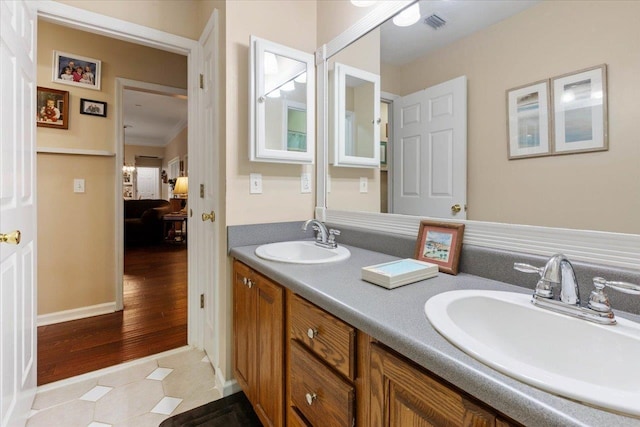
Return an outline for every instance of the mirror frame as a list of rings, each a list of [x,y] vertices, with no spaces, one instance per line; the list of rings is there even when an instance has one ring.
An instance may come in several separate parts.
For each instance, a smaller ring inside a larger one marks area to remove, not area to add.
[[[546,256],[559,252],[576,261],[640,270],[640,235],[584,230],[466,220],[451,221],[438,218],[439,221],[447,221],[465,224],[464,244]],[[315,218],[338,227],[345,226],[409,237],[416,238],[420,222],[424,217],[394,214],[332,210],[327,207],[328,146],[329,141],[328,128],[328,59],[332,56],[418,0],[382,1],[369,13],[334,39],[319,47],[316,52],[318,107],[317,152],[316,201]]]
[[[316,104],[315,93],[316,80],[315,76],[314,55],[263,39],[252,35],[250,39],[249,76],[249,157],[249,161],[261,162],[307,164],[314,164],[316,130],[315,125],[315,108]],[[265,96],[260,93],[264,87],[264,52],[269,52],[301,62],[305,64],[307,76],[306,93],[307,150],[303,152],[270,149],[266,147],[266,123],[265,114],[266,101]]]

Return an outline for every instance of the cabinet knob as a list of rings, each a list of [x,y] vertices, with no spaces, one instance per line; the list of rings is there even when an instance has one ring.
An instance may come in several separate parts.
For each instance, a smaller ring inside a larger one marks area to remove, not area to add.
[[[318,334],[318,333],[317,329],[309,328],[307,332],[307,334],[310,339],[314,339]]]
[[[305,397],[308,404],[308,405],[312,405],[315,400],[317,400],[317,396],[316,393],[306,393]]]
[[[243,278],[243,282],[248,288],[252,288],[253,284],[251,280],[245,277]]]

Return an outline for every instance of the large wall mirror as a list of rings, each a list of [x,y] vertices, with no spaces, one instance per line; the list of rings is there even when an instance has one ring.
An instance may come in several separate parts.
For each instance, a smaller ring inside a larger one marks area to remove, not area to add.
[[[262,39],[252,36],[250,46],[250,161],[256,161],[286,163],[313,163],[315,151],[315,69],[313,63],[313,55]]]
[[[631,54],[634,40],[640,40],[640,28],[632,17],[640,15],[640,2],[612,1],[566,2],[528,1],[418,1],[419,17],[416,23],[405,27],[396,26],[391,18],[335,53],[331,51],[326,63],[327,83],[325,94],[330,101],[335,64],[345,64],[379,75],[381,88],[381,122],[378,136],[380,155],[380,167],[370,169],[340,168],[331,164],[331,152],[326,163],[327,191],[317,197],[329,211],[352,212],[393,213],[390,183],[403,179],[393,157],[394,137],[397,123],[394,111],[398,99],[463,76],[467,78],[467,139],[466,166],[467,220],[640,234],[640,221],[635,220],[640,209],[640,146],[636,142],[637,103],[633,94],[640,93],[640,56]],[[605,151],[509,160],[506,95],[508,90],[600,65],[607,64],[609,149]],[[328,114],[327,138],[329,148],[334,144],[332,114]]]

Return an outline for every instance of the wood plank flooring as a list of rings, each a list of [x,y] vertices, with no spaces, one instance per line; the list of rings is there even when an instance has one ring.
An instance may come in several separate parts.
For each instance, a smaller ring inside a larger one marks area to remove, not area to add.
[[[183,346],[187,344],[187,251],[184,245],[163,244],[154,247],[125,248],[124,311],[46,326],[38,327],[38,386],[48,383]]]

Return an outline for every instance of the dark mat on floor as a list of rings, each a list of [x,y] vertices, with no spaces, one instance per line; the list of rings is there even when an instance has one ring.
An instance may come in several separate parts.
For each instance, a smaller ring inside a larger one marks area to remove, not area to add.
[[[183,413],[174,416],[162,422],[159,427],[262,427],[262,426],[250,403],[247,399],[244,393],[240,392],[212,402]]]

